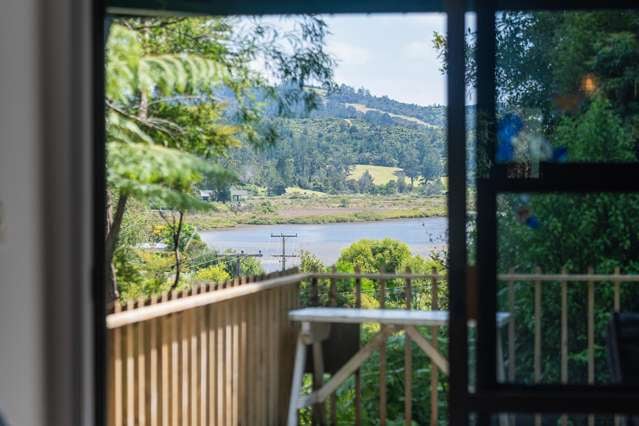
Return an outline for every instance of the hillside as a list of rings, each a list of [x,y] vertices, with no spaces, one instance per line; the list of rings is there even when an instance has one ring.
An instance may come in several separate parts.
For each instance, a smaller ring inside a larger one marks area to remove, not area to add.
[[[367,90],[363,88],[355,89],[346,85],[340,85],[338,89],[326,98],[330,101],[352,105],[357,104],[366,108],[360,112],[374,111],[387,114],[402,119],[407,119],[410,121],[417,119],[419,124],[440,128],[445,128],[446,112],[446,107],[442,105],[420,106],[420,105],[404,103],[391,99],[386,96],[374,96]]]
[[[399,184],[385,190],[392,192],[405,190],[404,178],[412,189],[424,177],[428,180],[435,180],[442,175],[445,152],[444,134],[445,108],[439,105],[426,107],[403,103],[384,97],[375,97],[364,89],[356,90],[347,86],[341,86],[331,94],[322,93],[318,108],[308,114],[299,114],[294,117],[273,119],[277,123],[279,138],[274,145],[258,151],[246,146],[233,151],[225,165],[239,171],[240,180],[244,183],[267,187],[272,194],[281,194],[289,187],[328,193],[344,193],[375,192],[392,181]],[[367,182],[368,176],[361,180],[366,168],[373,177],[372,182]]]

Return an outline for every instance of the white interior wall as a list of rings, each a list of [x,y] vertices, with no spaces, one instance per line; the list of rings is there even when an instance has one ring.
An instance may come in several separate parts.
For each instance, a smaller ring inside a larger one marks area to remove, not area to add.
[[[93,353],[91,304],[92,222],[92,133],[91,6],[95,2],[82,0],[2,0],[0,8],[0,198],[2,223],[0,229],[0,411],[10,426],[72,425],[93,425]]]
[[[0,233],[0,409],[9,425],[44,425],[43,362],[44,351],[42,266],[40,246],[41,232],[41,201],[40,124],[38,57],[38,13],[36,0],[3,0],[0,16],[0,111],[0,196],[2,223]]]

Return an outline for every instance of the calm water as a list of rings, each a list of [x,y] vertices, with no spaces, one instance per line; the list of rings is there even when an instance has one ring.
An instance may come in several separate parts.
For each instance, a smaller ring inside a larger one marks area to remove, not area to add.
[[[376,239],[391,238],[406,242],[414,254],[425,256],[434,250],[445,246],[447,241],[447,218],[431,218],[392,220],[377,222],[369,222],[311,225],[259,225],[212,231],[201,232],[202,237],[209,247],[222,251],[230,249],[247,253],[257,253],[260,249],[264,256],[260,259],[266,271],[270,272],[280,268],[279,258],[273,257],[274,254],[280,254],[282,249],[280,238],[271,238],[271,233],[298,234],[297,238],[291,238],[286,241],[286,254],[297,254],[301,250],[306,250],[315,254],[327,265],[333,265],[338,258],[342,249],[361,239]],[[298,258],[288,258],[287,267],[300,264]]]

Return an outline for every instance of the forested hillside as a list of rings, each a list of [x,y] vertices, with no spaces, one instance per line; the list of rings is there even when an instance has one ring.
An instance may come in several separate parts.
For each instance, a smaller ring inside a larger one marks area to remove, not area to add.
[[[242,183],[266,187],[274,194],[282,193],[286,187],[299,187],[312,190],[332,193],[351,192],[404,192],[428,182],[438,182],[443,173],[445,162],[444,124],[445,120],[445,106],[426,107],[398,102],[387,97],[375,97],[364,89],[356,90],[343,84],[330,94],[322,93],[320,106],[309,114],[299,114],[293,118],[277,118],[278,140],[276,144],[257,150],[250,147],[241,147],[232,151],[227,166],[237,170]],[[396,180],[382,188],[372,182],[371,176],[365,174],[358,179],[349,179],[349,174],[357,164],[400,168]]]

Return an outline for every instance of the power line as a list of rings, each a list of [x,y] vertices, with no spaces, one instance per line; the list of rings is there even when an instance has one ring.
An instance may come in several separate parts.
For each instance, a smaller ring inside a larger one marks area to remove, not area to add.
[[[214,259],[190,265],[192,266],[199,266],[215,262],[215,259],[222,258],[226,262],[234,258],[236,263],[235,266],[237,276],[241,276],[241,259],[251,257],[264,257],[260,249],[257,253],[245,253],[243,250],[239,253],[214,254],[201,256],[202,257],[208,257]]]
[[[299,257],[298,255],[290,254],[286,254],[286,238],[296,238],[298,237],[297,233],[293,234],[287,234],[281,233],[279,234],[271,234],[271,238],[281,238],[282,242],[282,250],[281,254],[273,255],[275,257],[280,257],[281,259],[280,261],[282,265],[282,271],[286,271],[286,259],[289,258]]]

